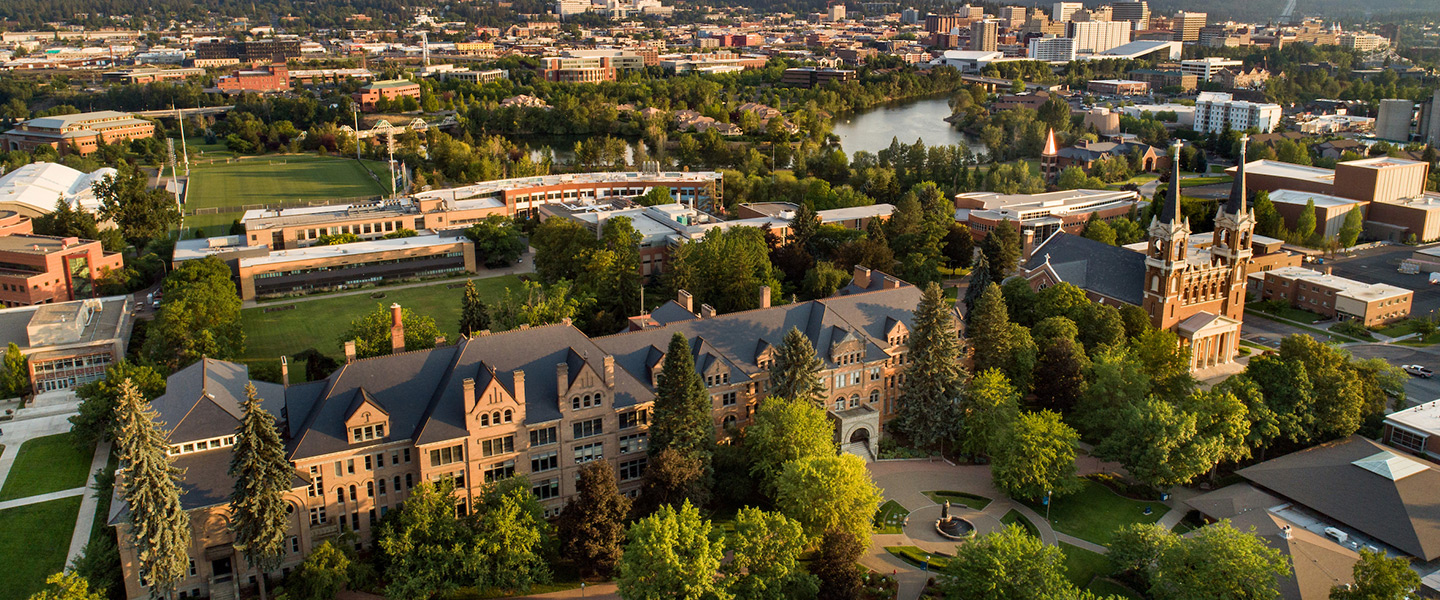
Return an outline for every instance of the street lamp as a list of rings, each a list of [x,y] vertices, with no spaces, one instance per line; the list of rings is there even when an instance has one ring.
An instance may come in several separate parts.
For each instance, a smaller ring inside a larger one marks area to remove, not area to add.
[[[924,571],[928,573],[929,564],[931,556],[931,555],[927,553],[925,558]]]
[[[1047,511],[1046,516],[1047,524],[1051,523],[1050,522],[1051,493],[1051,490],[1047,490],[1046,497],[1044,501]]]

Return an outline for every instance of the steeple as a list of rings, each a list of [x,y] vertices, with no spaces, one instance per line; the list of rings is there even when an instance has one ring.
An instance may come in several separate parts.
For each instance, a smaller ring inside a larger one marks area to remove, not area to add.
[[[1238,216],[1247,210],[1245,166],[1249,135],[1242,135],[1240,139],[1240,150],[1236,173],[1233,180],[1231,193],[1225,207],[1225,213]]]
[[[1179,223],[1181,217],[1180,184],[1180,151],[1182,147],[1182,141],[1176,140],[1172,146],[1172,176],[1168,188],[1167,195],[1158,220],[1163,224]]]
[[[1042,152],[1042,156],[1051,156],[1058,155],[1058,149],[1053,128],[1050,128],[1047,133],[1046,141]]]

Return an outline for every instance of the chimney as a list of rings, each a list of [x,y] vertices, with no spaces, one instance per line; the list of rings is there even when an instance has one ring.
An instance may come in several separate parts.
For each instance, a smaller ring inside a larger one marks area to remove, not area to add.
[[[613,388],[615,384],[615,359],[613,355],[606,355],[603,359],[603,375],[605,384],[607,388]]]
[[[761,286],[759,290],[759,294],[760,308],[771,308],[771,290],[770,286]]]
[[[348,364],[355,362],[357,354],[355,340],[345,341],[344,347],[346,362]]]
[[[1281,538],[1286,539],[1293,539],[1293,534],[1290,526],[1286,525],[1281,528],[1280,533]]]
[[[559,362],[556,367],[557,387],[557,393],[563,407],[565,403],[563,402],[564,396],[568,391],[569,385],[569,380],[568,363],[564,362]]]
[[[882,276],[882,289],[897,289],[901,287],[901,281],[893,277],[887,276]]]
[[[473,378],[465,378],[462,383],[463,387],[463,391],[462,395],[464,408],[467,415],[471,413],[476,404],[475,386],[475,382]]]
[[[679,290],[677,293],[677,297],[676,301],[688,312],[694,313],[693,300],[693,295],[685,290]]]
[[[393,303],[390,307],[392,320],[392,326],[390,330],[390,334],[392,345],[392,353],[398,354],[405,351],[405,337],[404,332],[401,306],[397,303]]]
[[[523,370],[515,370],[512,374],[514,387],[513,394],[515,401],[519,406],[524,407],[526,402],[525,385],[525,374]]]
[[[716,310],[711,306],[707,304],[702,304],[700,308],[700,318],[712,318],[716,316]]]
[[[280,358],[280,367],[282,383],[283,386],[288,386],[289,382],[288,369],[288,357],[283,355]]]
[[[856,265],[853,270],[853,277],[852,275],[853,284],[861,288],[869,288],[871,276],[871,269],[860,265]]]
[[[1326,275],[1331,275],[1332,269],[1332,267],[1327,265],[1323,269],[1323,273]]]

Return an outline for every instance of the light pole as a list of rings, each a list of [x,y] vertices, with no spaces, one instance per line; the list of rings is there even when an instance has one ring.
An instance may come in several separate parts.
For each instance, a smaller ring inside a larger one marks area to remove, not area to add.
[[[1046,518],[1047,524],[1051,524],[1050,523],[1051,491],[1052,490],[1047,490],[1045,501],[1044,503],[1047,509]]]
[[[926,555],[924,567],[924,572],[928,573],[929,564],[931,556],[931,555],[927,553]]]

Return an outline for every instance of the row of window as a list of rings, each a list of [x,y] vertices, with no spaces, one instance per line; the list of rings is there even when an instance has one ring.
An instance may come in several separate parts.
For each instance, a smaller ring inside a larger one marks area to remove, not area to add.
[[[383,439],[385,436],[385,424],[381,423],[352,428],[352,443],[356,443],[378,439]]]
[[[572,410],[579,410],[603,406],[603,393],[596,393],[594,394],[586,394],[582,396],[576,396],[572,398]]]
[[[174,456],[212,449],[233,446],[236,439],[236,435],[229,435],[210,439],[171,445],[168,450],[169,456]]]

